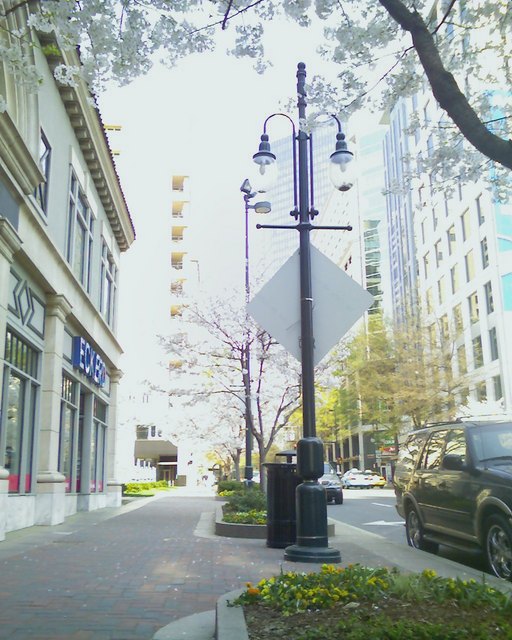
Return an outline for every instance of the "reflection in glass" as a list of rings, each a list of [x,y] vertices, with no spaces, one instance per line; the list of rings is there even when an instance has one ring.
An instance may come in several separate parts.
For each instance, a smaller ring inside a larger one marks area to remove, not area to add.
[[[4,466],[9,472],[9,492],[16,493],[20,491],[20,468],[23,418],[23,398],[25,383],[21,378],[10,372],[8,387],[7,410],[6,439],[5,449]]]

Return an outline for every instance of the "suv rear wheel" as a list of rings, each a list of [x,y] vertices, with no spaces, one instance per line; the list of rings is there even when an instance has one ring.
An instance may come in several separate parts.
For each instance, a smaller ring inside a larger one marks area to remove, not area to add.
[[[438,544],[433,542],[427,541],[424,538],[423,526],[422,526],[421,521],[415,507],[410,507],[407,512],[406,517],[406,536],[408,545],[420,550],[436,553],[438,549]]]
[[[495,514],[487,519],[485,529],[485,554],[487,563],[491,573],[501,578],[512,580],[512,529],[505,517],[499,514]]]

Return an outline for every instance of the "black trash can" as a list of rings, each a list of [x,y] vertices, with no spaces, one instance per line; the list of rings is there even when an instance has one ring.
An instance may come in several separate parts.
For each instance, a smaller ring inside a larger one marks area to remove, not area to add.
[[[295,489],[303,481],[297,474],[297,465],[293,463],[265,463],[267,474],[267,546],[273,548],[283,548],[296,543],[296,512]]]

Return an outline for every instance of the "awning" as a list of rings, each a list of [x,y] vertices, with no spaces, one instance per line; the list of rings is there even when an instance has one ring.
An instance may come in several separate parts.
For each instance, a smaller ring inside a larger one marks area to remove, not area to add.
[[[136,440],[135,443],[134,454],[135,458],[141,458],[146,459],[150,458],[155,459],[161,456],[169,456],[167,455],[177,456],[177,448],[171,441],[155,439],[156,440]]]
[[[158,461],[157,466],[177,466],[177,462],[159,462]]]

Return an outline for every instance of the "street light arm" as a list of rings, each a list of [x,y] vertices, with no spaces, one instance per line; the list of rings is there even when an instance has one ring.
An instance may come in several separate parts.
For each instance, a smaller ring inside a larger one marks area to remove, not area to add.
[[[293,163],[294,168],[297,166],[297,153],[296,146],[295,142],[297,138],[296,133],[296,129],[295,124],[292,118],[284,113],[278,112],[273,114],[272,114],[265,119],[263,127],[263,133],[266,134],[267,130],[267,124],[272,118],[276,116],[280,116],[284,117],[291,123],[292,129],[292,133],[293,141],[292,145]],[[297,206],[298,202],[297,193],[298,189],[296,172],[294,169],[293,173],[293,190],[294,212],[299,211]]]

